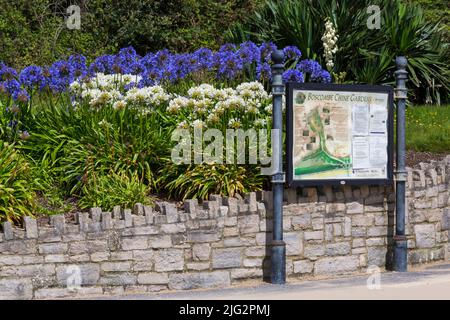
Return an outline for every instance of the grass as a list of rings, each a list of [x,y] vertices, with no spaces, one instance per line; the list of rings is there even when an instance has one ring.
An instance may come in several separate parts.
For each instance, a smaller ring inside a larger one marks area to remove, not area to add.
[[[406,145],[408,150],[437,153],[450,153],[450,105],[440,106],[434,106],[425,105],[421,106],[409,106],[406,112]]]

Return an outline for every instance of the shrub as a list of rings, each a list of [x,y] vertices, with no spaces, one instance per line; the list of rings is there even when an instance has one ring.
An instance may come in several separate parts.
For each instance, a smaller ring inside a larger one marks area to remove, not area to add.
[[[15,67],[22,67],[32,64],[47,64],[58,59],[65,58],[74,53],[84,53],[90,60],[103,53],[112,52],[120,48],[133,45],[141,54],[164,47],[180,52],[194,50],[201,46],[216,48],[220,45],[224,29],[233,21],[238,20],[255,7],[257,0],[222,1],[210,0],[172,0],[168,1],[156,0],[130,0],[126,1],[106,0],[72,1],[62,0],[0,0],[0,39],[0,59]],[[65,10],[74,3],[81,7],[81,29],[71,29],[66,28],[65,18],[70,15]]]
[[[13,145],[0,140],[0,221],[6,221],[19,222],[24,215],[33,215],[33,211],[36,207],[35,198],[35,194],[33,188],[33,184],[30,177],[29,165],[22,155],[14,147]]]
[[[86,209],[92,207],[100,207],[105,210],[112,210],[114,206],[119,205],[125,208],[131,208],[136,203],[151,204],[152,200],[149,196],[150,188],[135,174],[129,175],[125,173],[116,173],[112,171],[105,174],[96,175],[98,173],[93,173],[87,182],[82,188],[81,195],[77,205],[82,209]]]
[[[190,198],[207,199],[210,194],[217,194],[231,196],[238,194],[242,195],[247,192],[261,190],[266,177],[260,175],[258,166],[247,165],[221,165],[217,164],[209,165],[205,164],[201,165],[175,165],[169,160],[160,173],[164,186],[172,196],[179,197],[183,199]]]

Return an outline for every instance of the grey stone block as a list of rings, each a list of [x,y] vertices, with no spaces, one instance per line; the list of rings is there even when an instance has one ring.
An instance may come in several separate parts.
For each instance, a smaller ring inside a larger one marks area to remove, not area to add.
[[[231,282],[229,273],[224,271],[214,271],[216,272],[195,273],[191,273],[171,274],[169,277],[169,288],[175,290],[185,290],[203,288],[225,287],[229,286]]]
[[[31,239],[32,238],[37,238],[38,236],[38,232],[37,221],[34,219],[28,216],[24,216],[23,220],[24,226],[26,233],[26,237]]]
[[[352,272],[357,270],[359,266],[359,260],[358,256],[342,256],[344,257],[322,258],[315,262],[314,273],[319,275],[330,274],[340,274],[345,273]]]
[[[8,221],[4,222],[3,221],[2,227],[5,240],[10,240],[14,239],[14,235],[12,225],[12,223]]]
[[[144,206],[144,214],[146,219],[146,223],[149,224],[153,224],[154,222],[154,215],[153,208],[150,206]]]
[[[162,224],[161,227],[161,232],[164,234],[170,234],[183,233],[186,231],[186,227],[184,223],[171,223],[167,224]]]
[[[387,248],[383,246],[379,246],[381,247],[369,247],[368,250],[368,265],[371,266],[375,266],[384,267],[386,263],[386,258]]]
[[[286,253],[288,256],[291,255],[299,255],[302,253],[303,245],[303,244],[300,233],[291,232],[293,233],[285,233],[283,238],[286,244]]]
[[[292,217],[291,223],[295,231],[296,230],[306,229],[310,227],[311,227],[311,214],[307,213],[303,213],[305,214],[302,214]]]
[[[131,262],[127,261],[124,261],[120,262],[105,262],[101,264],[101,270],[107,272],[112,272],[129,271],[131,268]]]
[[[76,222],[79,224],[81,233],[82,232],[87,232],[89,229],[89,214],[86,212],[79,212],[75,214],[76,220]]]
[[[0,266],[9,265],[18,265],[22,264],[23,260],[21,256],[13,255],[0,254]]]
[[[160,248],[170,248],[173,246],[171,237],[168,235],[162,235],[160,236],[154,236],[150,238],[149,239],[149,248],[159,249]]]
[[[167,202],[163,204],[163,206],[164,214],[166,215],[168,224],[169,223],[173,223],[178,222],[178,214],[176,206],[172,203],[167,203]]]
[[[240,267],[242,264],[242,249],[238,248],[233,248],[231,249],[214,249],[212,255],[212,267],[216,269],[223,268],[227,268]]]
[[[125,222],[125,227],[132,227],[132,216],[131,209],[124,209],[123,212],[123,219]]]
[[[50,216],[50,222],[53,227],[54,227],[58,234],[64,234],[66,231],[66,227],[65,218],[64,214],[57,214],[59,215],[54,215]]]
[[[416,240],[416,244],[417,248],[430,248],[436,245],[436,230],[435,225],[431,224],[417,224],[419,225],[414,225],[414,231]]]
[[[65,253],[68,251],[68,247],[67,243],[49,243],[47,244],[40,244],[38,248],[40,254],[58,254]]]
[[[309,258],[313,260],[318,257],[321,256],[325,255],[325,246],[321,244],[316,245],[310,244],[306,244],[304,248],[304,257]]]
[[[249,211],[250,213],[254,213],[257,212],[258,207],[257,206],[257,201],[256,192],[250,192],[245,195],[245,198],[246,202],[249,206]]]
[[[349,242],[337,242],[339,243],[334,243],[326,245],[326,255],[329,256],[346,255],[350,253],[351,251],[351,246]]]
[[[134,215],[143,216],[144,214],[144,206],[140,203],[136,203],[133,208],[133,213]]]
[[[104,230],[108,230],[112,229],[113,225],[112,220],[112,213],[110,212],[102,212],[101,223],[103,231]]]
[[[149,247],[148,242],[146,237],[134,237],[132,238],[126,238],[122,239],[122,241],[121,246],[123,250],[133,250],[146,249]]]
[[[71,264],[63,265],[56,267],[56,277],[59,285],[66,286],[68,283],[71,284],[76,280],[81,280],[81,285],[92,285],[97,284],[100,276],[100,268],[98,264],[92,263],[87,264]]]
[[[209,244],[205,243],[206,244],[194,244],[192,247],[192,256],[194,261],[205,261],[209,259],[210,257],[211,249]]]
[[[121,207],[119,206],[114,206],[112,212],[112,217],[113,219],[117,219],[117,220],[122,218],[122,214]]]
[[[323,240],[324,236],[323,231],[308,231],[304,233],[304,238],[306,241],[313,240]]]
[[[5,242],[0,245],[0,249],[2,247],[4,248],[0,250],[1,251],[13,253],[25,255],[23,254],[32,254],[37,253],[37,249],[36,240],[30,240],[32,239],[29,240],[12,240]]]
[[[444,230],[450,230],[450,209],[446,208],[444,208],[442,214],[442,224],[441,229]]]
[[[254,233],[259,232],[259,215],[255,214],[250,215],[238,216],[238,224],[239,230],[241,234]]]
[[[231,280],[243,279],[262,278],[263,274],[263,272],[262,268],[237,268],[239,269],[234,269],[230,270]]]
[[[184,200],[184,209],[186,212],[187,213],[192,214],[196,214],[196,212],[198,205],[198,201],[199,200],[195,199]]]
[[[215,242],[220,240],[220,235],[218,231],[213,231],[215,232],[209,231],[200,230],[198,231],[188,231],[187,234],[187,242],[195,243],[196,242],[201,242],[199,243],[208,242]]]
[[[183,270],[184,266],[184,253],[182,249],[162,249],[157,251],[156,251],[154,259],[155,263],[155,271],[159,272],[170,271]]]
[[[129,273],[121,273],[117,274],[110,274],[102,275],[99,281],[100,284],[105,285],[114,286],[135,285],[137,282],[137,276],[133,274]]]
[[[165,284],[169,283],[169,278],[167,273],[151,273],[147,272],[145,273],[139,273],[137,279],[138,284]]]
[[[0,300],[28,300],[32,299],[33,295],[33,289],[32,284],[30,279],[0,279]]]
[[[231,216],[236,216],[238,213],[238,202],[236,198],[228,197],[224,197],[223,202],[224,200],[224,205],[228,206],[229,210],[228,211],[228,215]]]
[[[304,274],[306,273],[310,273],[314,270],[313,269],[314,264],[308,260],[301,260],[297,261],[294,261],[293,264],[293,272],[296,273]]]

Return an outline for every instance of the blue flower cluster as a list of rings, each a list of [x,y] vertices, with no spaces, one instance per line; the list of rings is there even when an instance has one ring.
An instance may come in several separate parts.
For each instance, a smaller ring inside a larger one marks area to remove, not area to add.
[[[29,92],[35,89],[56,92],[63,92],[67,90],[70,83],[76,80],[94,76],[97,73],[111,74],[115,73],[141,75],[142,81],[130,85],[141,87],[153,85],[166,81],[173,82],[186,78],[195,73],[202,72],[213,73],[218,80],[226,80],[235,79],[244,74],[262,81],[271,79],[271,53],[277,49],[275,44],[268,42],[258,46],[252,42],[248,41],[237,46],[233,44],[225,44],[216,52],[206,48],[201,48],[192,53],[175,54],[166,49],[140,57],[132,47],[123,48],[116,55],[102,55],[88,65],[84,56],[79,54],[70,56],[67,60],[60,60],[47,67],[33,66],[26,67],[19,74],[14,70],[0,62],[0,93],[8,93],[14,100],[25,101],[29,99]],[[301,51],[296,46],[288,46],[283,49],[286,63],[294,68],[286,71],[282,77],[285,82],[291,81],[304,82],[307,78],[309,81],[326,83],[331,82],[331,75],[314,60],[301,60]]]

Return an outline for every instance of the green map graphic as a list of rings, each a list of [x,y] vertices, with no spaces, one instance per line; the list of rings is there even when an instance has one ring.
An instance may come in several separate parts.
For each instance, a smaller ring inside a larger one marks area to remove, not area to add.
[[[295,169],[295,175],[300,175],[316,173],[339,169],[349,169],[351,164],[351,159],[349,156],[345,157],[337,157],[331,154],[326,145],[326,137],[323,123],[317,107],[308,114],[307,119],[308,124],[311,130],[319,136],[319,148],[306,155],[300,162]]]

